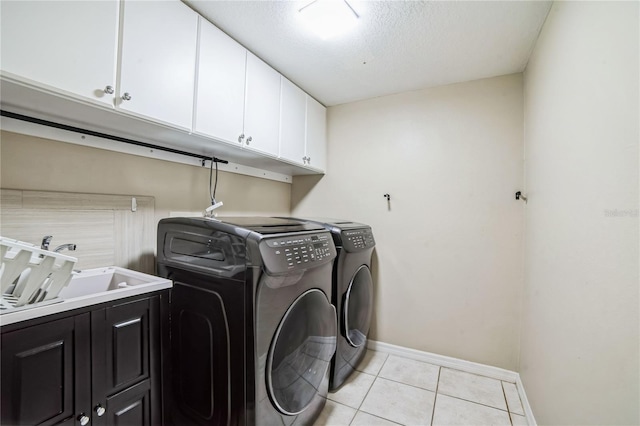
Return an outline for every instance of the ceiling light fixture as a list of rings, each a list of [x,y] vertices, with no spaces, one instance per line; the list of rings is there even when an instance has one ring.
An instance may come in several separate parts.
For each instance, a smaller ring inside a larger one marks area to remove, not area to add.
[[[323,39],[328,39],[344,33],[356,25],[358,18],[357,14],[345,0],[315,0],[299,10],[300,16],[306,23],[310,30],[314,32]]]

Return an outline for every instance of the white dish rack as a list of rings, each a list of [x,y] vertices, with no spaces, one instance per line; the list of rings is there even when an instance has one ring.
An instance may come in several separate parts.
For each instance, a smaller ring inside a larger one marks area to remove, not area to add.
[[[0,315],[11,312],[59,302],[58,294],[70,281],[77,258],[42,249],[35,245],[0,236],[0,258],[2,262],[0,268]]]

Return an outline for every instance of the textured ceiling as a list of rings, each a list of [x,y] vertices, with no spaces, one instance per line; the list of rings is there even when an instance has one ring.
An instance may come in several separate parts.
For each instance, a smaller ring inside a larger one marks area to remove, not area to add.
[[[306,29],[296,12],[311,1],[217,1],[183,0],[194,9],[311,95],[327,106],[417,89],[519,72],[523,71],[551,4],[546,1],[373,1],[349,0],[350,4],[360,17],[356,27],[342,36],[324,41]]]

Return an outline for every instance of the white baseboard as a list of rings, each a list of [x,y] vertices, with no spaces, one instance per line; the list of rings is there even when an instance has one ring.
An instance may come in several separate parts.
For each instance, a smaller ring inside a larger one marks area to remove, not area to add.
[[[407,358],[457,370],[492,378],[499,380],[516,384],[517,389],[521,400],[528,424],[531,426],[537,426],[519,374],[516,372],[492,366],[477,363],[456,358],[445,356],[372,340],[367,340],[367,347],[372,350],[385,353],[397,355]]]
[[[367,347],[373,350],[386,353],[399,355],[408,358],[458,370],[489,377],[512,383],[516,383],[518,377],[518,373],[504,369],[455,358],[417,350],[376,341],[368,340]]]
[[[521,401],[528,424],[532,426],[537,426],[536,420],[535,420],[532,409],[527,398],[523,383],[519,374],[517,378],[516,383],[517,390]]]

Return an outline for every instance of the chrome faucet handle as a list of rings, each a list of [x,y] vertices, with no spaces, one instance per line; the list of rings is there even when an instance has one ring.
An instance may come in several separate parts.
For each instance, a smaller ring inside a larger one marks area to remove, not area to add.
[[[54,237],[50,235],[46,235],[48,236],[43,237],[41,244],[41,249],[45,250],[49,250],[49,246],[52,238]]]
[[[64,244],[57,247],[53,250],[56,253],[58,253],[65,249],[71,251],[75,251],[77,247],[76,244]]]

